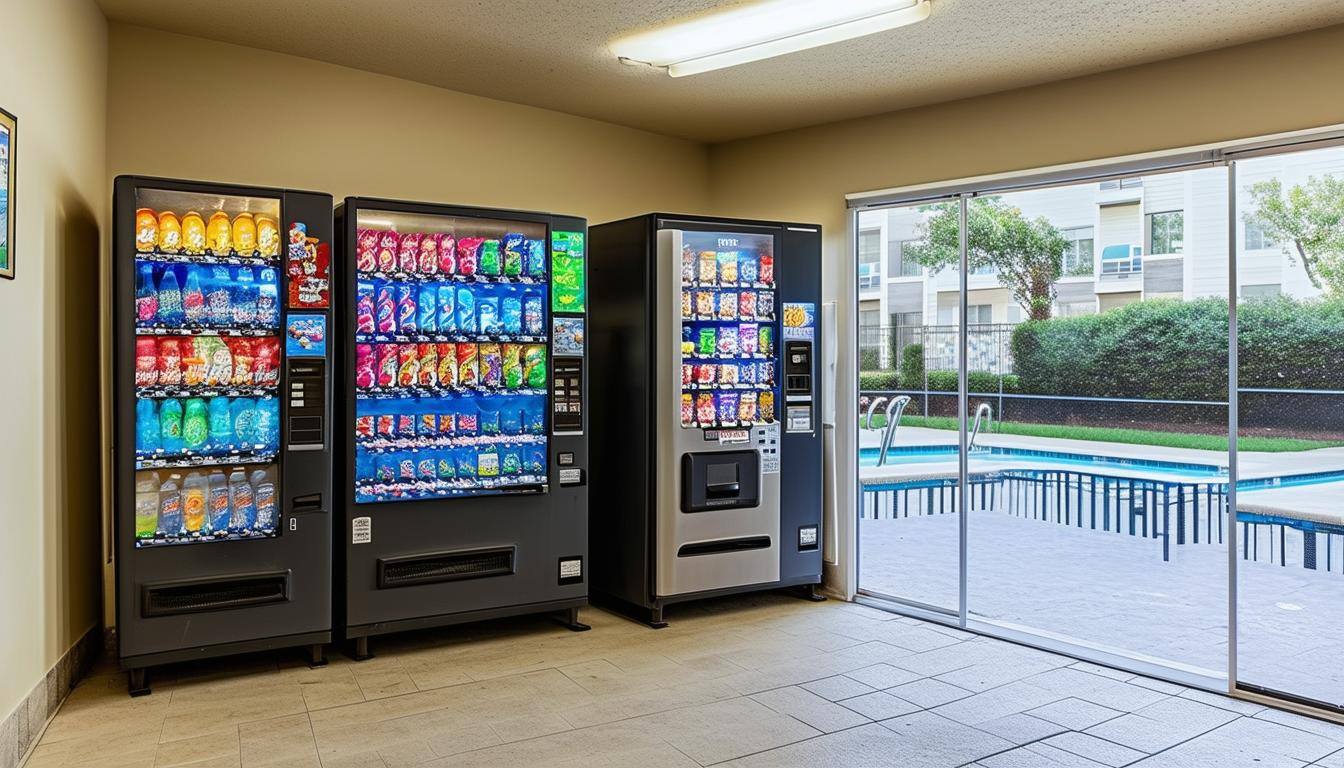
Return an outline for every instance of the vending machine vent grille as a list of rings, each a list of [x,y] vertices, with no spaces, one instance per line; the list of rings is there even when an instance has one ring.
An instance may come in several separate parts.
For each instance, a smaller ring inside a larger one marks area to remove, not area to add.
[[[285,602],[289,600],[289,571],[272,573],[146,585],[142,589],[141,611],[143,617],[148,618],[209,611],[225,610]]]
[[[483,549],[463,550],[381,559],[377,563],[378,588],[383,589],[514,574],[515,570],[515,547],[510,546]]]

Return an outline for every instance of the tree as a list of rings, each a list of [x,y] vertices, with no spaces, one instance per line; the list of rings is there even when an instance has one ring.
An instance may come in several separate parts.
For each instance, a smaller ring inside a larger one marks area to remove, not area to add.
[[[1281,181],[1275,179],[1254,183],[1249,189],[1255,210],[1244,217],[1247,223],[1259,226],[1270,239],[1281,244],[1291,260],[1302,265],[1309,279],[1316,288],[1334,295],[1344,295],[1344,179],[1327,175],[1320,178],[1310,176],[1304,185],[1296,185],[1284,196]]]
[[[997,272],[1000,283],[1010,291],[1015,301],[1027,309],[1030,320],[1049,320],[1055,299],[1055,283],[1063,273],[1063,255],[1069,244],[1062,233],[1041,216],[1029,221],[1019,209],[995,197],[971,199],[967,213],[968,265],[973,270],[990,266]],[[956,205],[942,204],[933,209],[937,212],[921,225],[921,242],[907,246],[905,251],[917,262],[935,272],[948,267],[956,268],[959,264],[959,211]]]

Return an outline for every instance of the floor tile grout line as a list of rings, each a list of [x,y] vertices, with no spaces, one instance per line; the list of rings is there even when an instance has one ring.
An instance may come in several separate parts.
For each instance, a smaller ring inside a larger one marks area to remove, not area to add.
[[[1245,717],[1239,714],[1236,718],[1225,722],[1151,753],[1109,739],[1084,732],[1079,733],[1144,754],[1142,758],[1123,764],[1126,766],[1131,765],[1163,753],[1208,734]],[[1092,759],[1062,747],[1055,747],[1062,750],[1086,759]]]

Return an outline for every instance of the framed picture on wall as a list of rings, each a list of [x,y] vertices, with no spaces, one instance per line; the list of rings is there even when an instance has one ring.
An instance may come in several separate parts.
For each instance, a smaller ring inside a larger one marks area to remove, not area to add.
[[[15,275],[14,259],[15,255],[14,243],[15,221],[14,210],[15,188],[15,140],[17,117],[0,108],[0,277],[13,279]]]

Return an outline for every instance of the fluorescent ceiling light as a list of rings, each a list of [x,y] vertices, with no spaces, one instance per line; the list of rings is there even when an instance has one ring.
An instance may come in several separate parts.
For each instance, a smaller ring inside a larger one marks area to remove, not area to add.
[[[885,31],[921,21],[930,14],[930,0],[767,0],[615,41],[610,48],[622,62],[665,68],[671,77],[691,75],[769,58]]]

